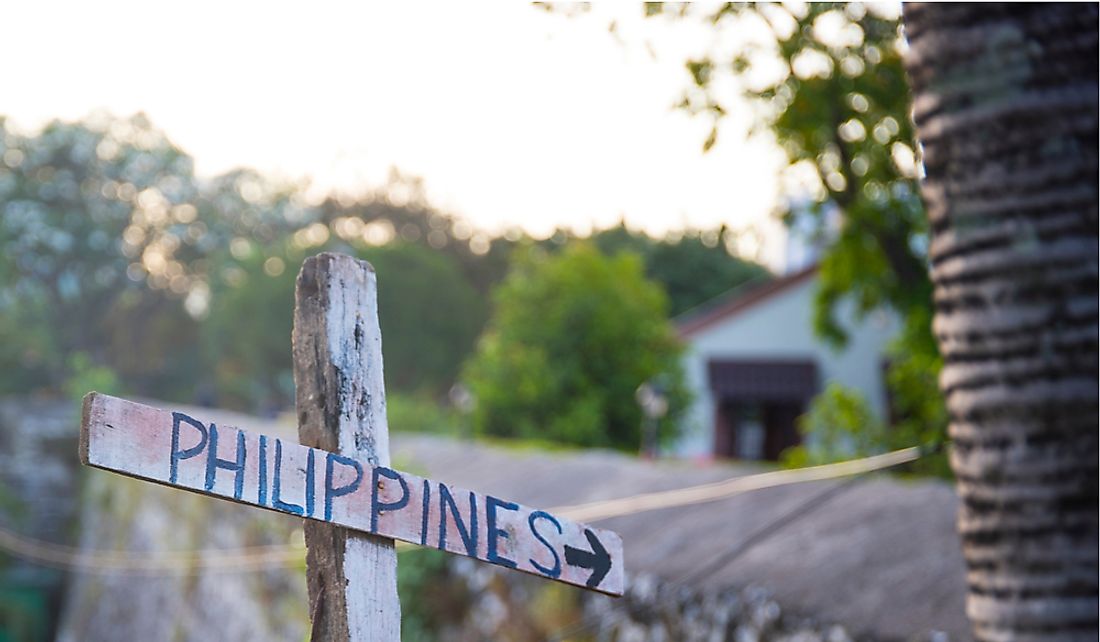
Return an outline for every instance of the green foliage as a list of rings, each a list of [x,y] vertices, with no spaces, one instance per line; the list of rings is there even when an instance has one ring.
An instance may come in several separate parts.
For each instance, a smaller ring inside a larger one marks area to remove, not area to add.
[[[53,122],[36,135],[19,134],[0,123],[0,353],[0,393],[45,390],[77,396],[93,389],[212,404],[267,414],[294,403],[290,345],[294,280],[299,264],[310,254],[331,249],[371,260],[379,276],[379,297],[388,389],[398,395],[390,407],[398,429],[468,431],[466,426],[437,405],[471,352],[487,318],[489,293],[503,278],[520,234],[494,238],[427,205],[419,181],[395,174],[387,185],[361,199],[332,198],[311,206],[300,197],[299,186],[274,182],[246,169],[199,181],[193,176],[191,159],[140,115],[125,120],[99,114],[81,123]],[[764,271],[732,257],[726,249],[731,237],[723,230],[688,232],[678,240],[657,240],[619,227],[597,233],[595,243],[609,255],[631,250],[642,259],[598,258],[594,250],[572,251],[578,238],[562,230],[542,247],[563,252],[578,271],[567,288],[588,295],[568,297],[551,309],[541,297],[559,295],[564,286],[547,285],[533,296],[513,294],[514,306],[532,305],[527,322],[536,326],[547,309],[557,314],[552,326],[519,340],[538,339],[531,347],[492,349],[511,334],[488,333],[484,342],[491,349],[472,371],[506,380],[522,370],[525,394],[511,405],[523,417],[522,430],[483,420],[486,435],[525,435],[530,443],[566,442],[636,448],[639,418],[632,392],[641,381],[659,372],[673,373],[673,416],[684,398],[671,331],[665,322],[666,298],[642,273],[664,286],[676,314]],[[540,260],[527,248],[515,263],[532,274]],[[673,432],[671,415],[661,432],[668,438]],[[482,419],[500,408],[482,405]],[[517,410],[530,400],[536,407]]]
[[[179,218],[192,215],[189,209],[177,209],[196,194],[190,160],[140,116],[124,120],[95,120],[87,124],[51,123],[37,136],[27,138],[8,129],[0,122],[0,248],[0,333],[19,337],[3,356],[26,370],[35,386],[48,382],[58,386],[67,376],[68,355],[84,351],[97,363],[109,366],[110,314],[122,295],[139,291],[147,273],[135,267],[136,260],[146,256],[165,270],[157,284],[162,289],[186,287],[187,269],[173,257],[186,252],[180,235],[172,231]]]
[[[455,436],[460,435],[462,420],[453,411],[441,406],[432,399],[424,395],[409,394],[398,391],[394,392],[388,391],[386,397],[388,423],[390,430],[397,432],[409,432],[441,434]]]
[[[663,373],[670,379],[670,424],[687,402],[678,360],[680,348],[666,317],[666,299],[660,287],[644,278],[639,257],[625,253],[607,258],[590,245],[577,243],[552,256],[536,248],[518,254],[508,276],[494,294],[494,314],[479,343],[478,351],[466,368],[466,379],[478,402],[473,421],[479,434],[543,438],[579,445],[636,449],[639,444],[640,412],[633,395],[643,381]]]
[[[907,313],[911,307],[927,307],[931,293],[924,262],[928,225],[917,193],[914,131],[908,116],[910,98],[901,56],[902,41],[898,16],[858,4],[811,3],[804,5],[726,5],[707,18],[718,24],[737,21],[750,22],[767,30],[773,41],[744,45],[729,59],[709,57],[686,63],[698,91],[687,93],[681,107],[719,119],[726,111],[713,86],[721,73],[737,77],[760,119],[786,153],[791,169],[807,177],[812,202],[809,210],[822,234],[835,236],[822,259],[822,286],[815,318],[822,334],[842,344],[846,331],[833,317],[839,300],[851,296],[862,313],[887,304]],[[839,229],[829,229],[828,210],[833,205],[842,213]],[[766,75],[757,71],[778,61],[780,72]]]
[[[69,376],[65,383],[65,392],[67,397],[74,401],[80,401],[89,392],[93,391],[108,394],[119,394],[121,388],[118,378],[112,370],[106,367],[94,364],[91,358],[86,353],[78,352],[70,356],[68,363]]]
[[[195,380],[201,378],[204,368],[200,351],[193,348],[199,343],[199,321],[185,312],[177,295],[167,291],[151,289],[128,289],[117,296],[105,313],[102,343],[88,353],[94,354],[96,362],[111,369],[130,392],[147,396],[159,396],[163,398],[188,398]]]
[[[905,330],[894,347],[889,383],[898,403],[900,426],[892,434],[903,434],[912,439],[907,445],[943,440],[947,428],[941,398],[934,384],[940,364],[930,325],[932,291],[927,268],[928,223],[918,194],[915,132],[909,117],[910,95],[901,58],[905,45],[895,7],[855,3],[755,4],[730,3],[705,11],[683,6],[673,13],[680,19],[699,19],[720,28],[735,23],[756,28],[763,38],[743,40],[734,52],[705,56],[685,63],[691,81],[680,107],[713,120],[714,128],[704,147],[714,145],[718,123],[730,109],[718,88],[732,77],[756,110],[758,125],[767,130],[786,153],[791,182],[800,182],[810,198],[807,204],[792,208],[784,216],[788,224],[802,226],[808,221],[814,237],[828,242],[820,263],[820,288],[815,297],[814,323],[819,335],[838,345],[844,345],[848,331],[836,318],[840,301],[850,299],[861,316],[877,308],[891,308],[903,319]],[[648,7],[647,14],[661,14],[667,6]]]
[[[22,135],[0,123],[0,300],[0,393],[63,388],[70,375],[68,354],[85,353],[95,365],[112,369],[132,393],[171,398],[214,400],[202,389],[219,388],[222,404],[251,409],[289,400],[289,335],[294,276],[303,257],[327,249],[365,255],[388,266],[382,280],[382,326],[388,330],[388,365],[397,385],[440,391],[454,378],[486,315],[487,291],[503,274],[509,246],[427,206],[418,182],[395,174],[384,188],[362,199],[330,199],[317,206],[304,204],[295,185],[278,184],[246,169],[199,182],[193,175],[192,160],[140,115],[125,120],[97,114],[82,123],[53,122],[37,135]],[[411,335],[433,344],[413,355]],[[397,241],[409,247],[373,250],[370,246]],[[390,192],[402,193],[402,205],[393,204]],[[429,310],[433,290],[439,304]]]
[[[209,380],[202,384],[204,395],[216,390],[216,401],[219,405],[249,409],[285,407],[293,403],[294,391],[290,340],[293,323],[295,269],[305,257],[305,252],[284,244],[262,248],[250,243],[237,243],[236,257],[230,255],[217,258],[212,263],[216,268],[210,283],[210,300],[207,315],[202,324],[201,333],[206,362],[213,364]]]
[[[783,452],[784,464],[797,467],[827,463],[877,454],[884,450],[888,441],[888,428],[877,417],[860,393],[836,383],[831,383],[812,402],[808,412],[799,419],[799,429],[806,441],[803,445]]]
[[[403,639],[423,641],[437,640],[437,633],[450,624],[461,622],[469,605],[470,596],[464,581],[453,574],[449,567],[446,552],[427,548],[407,548],[399,551],[398,572],[398,592],[401,605],[401,626]]]
[[[924,316],[914,313],[907,318],[901,334],[895,340],[889,350],[890,365],[887,375],[893,413],[890,437],[894,447],[899,448],[914,445],[923,445],[931,448],[943,445],[948,421],[947,411],[939,389],[938,380],[943,363],[934,342],[934,338],[929,331],[933,309],[926,309]],[[918,461],[913,467],[915,471],[950,478],[951,472],[946,452],[941,450]]]
[[[646,277],[661,284],[669,298],[670,315],[676,316],[744,283],[767,277],[770,273],[761,265],[733,256],[727,248],[727,243],[733,239],[733,233],[725,229],[687,232],[677,239],[660,241],[644,234],[631,231],[622,225],[593,233],[592,241],[606,254],[628,251],[641,255]]]
[[[129,393],[267,412],[292,404],[290,339],[294,279],[302,259],[319,251],[340,251],[371,260],[379,275],[380,321],[383,337],[389,390],[438,399],[453,382],[488,317],[489,291],[503,278],[520,234],[492,237],[427,205],[420,181],[394,173],[386,185],[360,199],[330,198],[317,205],[306,204],[297,185],[278,183],[245,169],[200,181],[193,175],[191,159],[140,115],[125,119],[96,115],[80,123],[53,122],[34,136],[17,133],[0,122],[0,334],[0,392],[65,391],[69,382],[99,368],[109,369]],[[614,229],[597,234],[597,244],[610,253],[629,248],[642,256],[646,274],[668,288],[674,313],[689,308],[761,270],[729,256],[723,231],[689,232],[679,241],[659,241],[644,235]],[[560,232],[544,245],[555,250],[578,241],[572,234]],[[89,361],[75,374],[70,356],[79,353]]]
[[[46,591],[40,588],[34,588],[14,586],[1,586],[0,591],[0,642],[33,642],[47,639],[50,622],[51,609]]]
[[[932,448],[940,442],[934,435],[930,438],[928,429],[922,420],[945,412],[934,379],[928,373],[938,371],[939,364],[924,363],[921,356],[906,358],[898,352],[904,341],[898,340],[892,347],[892,355],[903,360],[890,367],[888,381],[894,393],[891,397],[893,416],[890,423],[880,420],[859,392],[836,383],[829,384],[824,391],[814,398],[807,413],[799,419],[799,430],[805,439],[802,445],[783,451],[782,461],[785,466],[794,468],[835,462],[917,445]],[[946,456],[943,452],[933,452],[906,467],[911,472],[945,477],[951,475]]]
[[[208,315],[202,325],[207,361],[215,364],[214,376],[220,403],[237,407],[283,407],[293,403],[293,369],[289,340],[292,329],[296,270],[309,253],[289,242],[265,247],[244,241],[236,243],[236,257],[231,253],[212,263],[216,266]],[[372,263],[378,276],[379,321],[382,333],[387,389],[393,392],[437,394],[451,385],[464,358],[468,355],[485,316],[485,304],[450,256],[406,242],[388,246],[360,249],[355,253]]]
[[[41,321],[47,315],[42,301],[28,297],[21,300],[10,300],[0,305],[0,391],[12,393],[28,392],[49,384],[54,373],[60,369],[58,365],[62,360],[57,346],[53,339],[55,335],[52,327]]]
[[[378,277],[379,320],[384,343],[386,385],[391,390],[439,394],[446,391],[456,378],[462,361],[471,351],[487,315],[487,305],[464,275],[458,264],[451,256],[407,243],[399,243],[387,246],[370,248],[360,254],[374,266]]]

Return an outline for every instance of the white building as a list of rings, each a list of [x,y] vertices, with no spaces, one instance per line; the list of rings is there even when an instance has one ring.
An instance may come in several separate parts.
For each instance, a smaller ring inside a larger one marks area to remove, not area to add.
[[[737,289],[679,317],[675,323],[686,346],[684,365],[687,382],[696,397],[686,416],[675,454],[686,457],[734,457],[748,459],[776,459],[781,451],[800,442],[796,421],[811,400],[828,382],[835,381],[860,392],[880,418],[886,416],[885,352],[888,341],[897,333],[898,323],[887,313],[875,313],[857,323],[849,306],[842,305],[837,316],[850,333],[847,346],[838,352],[815,335],[812,325],[812,304],[819,276],[815,265],[782,277]]]

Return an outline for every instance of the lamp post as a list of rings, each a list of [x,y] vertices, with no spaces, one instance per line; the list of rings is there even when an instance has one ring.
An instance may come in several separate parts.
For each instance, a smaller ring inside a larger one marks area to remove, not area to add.
[[[660,381],[653,379],[643,383],[636,389],[635,398],[643,413],[641,456],[648,459],[655,459],[657,455],[657,430],[659,420],[665,416],[668,410],[668,400],[664,386]]]
[[[467,439],[471,436],[470,423],[470,413],[476,408],[476,398],[465,384],[458,382],[451,387],[448,393],[448,397],[451,404],[460,413],[460,438]]]

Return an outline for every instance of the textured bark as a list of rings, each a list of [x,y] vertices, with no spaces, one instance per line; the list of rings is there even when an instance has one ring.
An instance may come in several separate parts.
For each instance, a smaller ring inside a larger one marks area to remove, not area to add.
[[[294,372],[300,441],[304,445],[354,456],[375,465],[389,466],[389,451],[375,273],[369,264],[344,256],[325,253],[306,259],[297,279],[293,339]],[[400,639],[400,608],[396,588],[396,554],[392,540],[368,535],[330,524],[306,520],[304,526],[307,549],[307,577],[313,640],[375,640],[389,642]]]
[[[1097,567],[1098,317],[1097,4],[1002,5],[924,4],[904,7],[905,28],[910,45],[906,63],[914,91],[914,118],[923,148],[926,176],[922,189],[932,229],[931,273],[935,288],[935,333],[945,362],[940,385],[951,417],[952,461],[961,501],[958,525],[968,569],[968,613],[978,640],[1096,639],[1098,616]]]

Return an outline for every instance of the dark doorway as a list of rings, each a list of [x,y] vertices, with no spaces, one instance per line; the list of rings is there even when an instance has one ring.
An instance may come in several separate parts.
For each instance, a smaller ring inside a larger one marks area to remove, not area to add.
[[[746,361],[724,360],[709,363],[710,384],[716,400],[714,443],[714,456],[754,460],[777,460],[783,451],[802,442],[797,428],[797,421],[817,389],[816,365],[810,360],[788,361]]]

